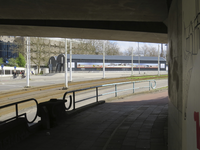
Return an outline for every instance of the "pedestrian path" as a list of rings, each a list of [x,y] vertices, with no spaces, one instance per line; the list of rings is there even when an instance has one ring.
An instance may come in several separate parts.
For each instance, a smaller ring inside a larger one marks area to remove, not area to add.
[[[160,92],[138,95],[121,99],[110,101],[92,108],[86,110],[69,118],[66,118],[63,123],[53,128],[48,131],[39,131],[31,136],[20,143],[11,148],[17,150],[45,150],[43,149],[50,150],[167,150],[167,128],[168,106],[168,94],[166,90]]]

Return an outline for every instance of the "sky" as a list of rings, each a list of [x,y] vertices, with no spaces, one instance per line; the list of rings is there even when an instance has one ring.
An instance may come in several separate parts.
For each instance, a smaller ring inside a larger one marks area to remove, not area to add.
[[[110,40],[110,42],[116,42],[120,48],[120,51],[123,52],[128,49],[128,48],[133,46],[135,50],[136,49],[138,48],[138,42],[134,42],[130,41],[132,42],[128,41],[116,41]],[[156,47],[154,48],[158,49],[158,45],[160,45],[160,43],[149,43],[139,42],[139,47],[145,45],[145,44],[149,46]],[[51,39],[58,40],[63,40],[63,38],[53,38]],[[167,48],[164,43],[163,48],[163,49],[165,52]],[[161,46],[160,47],[161,49]]]
[[[130,42],[126,41],[128,42],[122,41],[111,41],[113,42],[117,42],[118,46],[119,46],[121,51],[123,52],[130,47],[134,47],[134,49],[138,49],[138,42]],[[146,45],[145,44],[149,46],[154,47],[157,49],[158,49],[158,45],[162,45],[159,43],[149,43],[139,42],[139,47],[142,46]],[[163,46],[163,49],[166,50],[166,46]],[[161,49],[161,46],[160,47]]]

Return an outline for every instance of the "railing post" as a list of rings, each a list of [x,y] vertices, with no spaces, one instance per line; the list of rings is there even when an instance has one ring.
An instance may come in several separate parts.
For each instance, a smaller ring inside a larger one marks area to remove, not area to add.
[[[115,97],[117,97],[117,85],[115,83]]]
[[[18,104],[15,104],[16,110],[16,119],[18,119]]]
[[[73,110],[75,110],[75,92],[73,92]]]
[[[150,92],[151,83],[149,80],[149,90]]]
[[[96,102],[98,102],[98,87],[96,87]]]
[[[136,82],[133,82],[133,94],[135,92],[135,88],[134,83]]]

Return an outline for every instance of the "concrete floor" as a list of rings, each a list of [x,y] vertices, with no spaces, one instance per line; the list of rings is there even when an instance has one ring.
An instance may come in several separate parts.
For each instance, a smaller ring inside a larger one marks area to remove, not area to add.
[[[18,144],[9,149],[11,150],[27,150],[25,149],[34,150],[42,150],[46,149],[51,150],[67,150],[65,149],[74,150],[167,150],[167,130],[165,130],[167,126],[168,108],[168,95],[167,90],[161,92],[139,95],[134,96],[116,100],[90,108],[69,118],[66,118],[63,123],[47,131],[42,130],[37,132],[25,140]]]

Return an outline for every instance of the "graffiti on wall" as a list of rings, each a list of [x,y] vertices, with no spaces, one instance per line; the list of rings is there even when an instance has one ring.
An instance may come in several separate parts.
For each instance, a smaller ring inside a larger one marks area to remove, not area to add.
[[[186,11],[184,12],[183,13],[183,47],[184,76],[184,80],[183,97],[185,102],[184,109],[184,118],[186,121],[186,131],[187,145],[187,149],[200,150],[200,130],[199,121],[200,103],[199,99],[200,95],[199,88],[200,90],[200,71],[199,67],[200,63],[200,52],[199,54],[200,48],[200,21],[199,0],[195,0],[189,1],[191,2],[185,0],[183,5],[185,9],[182,9]],[[195,9],[190,9],[193,8]]]
[[[195,0],[195,14],[194,18],[190,18],[192,19],[186,24],[184,21],[183,25],[184,31],[183,35],[184,34],[185,41],[183,41],[184,55],[184,60],[186,63],[184,64],[187,64],[186,69],[187,73],[185,82],[184,95],[185,93],[184,97],[186,97],[185,107],[184,114],[185,114],[184,117],[186,118],[184,118],[186,121],[187,114],[186,112],[188,100],[187,98],[188,96],[189,88],[191,77],[192,72],[193,68],[194,60],[194,56],[196,56],[197,55],[199,50],[200,50],[200,41],[199,43],[200,37],[200,19],[199,4],[199,0]],[[184,14],[184,12],[182,13]],[[183,16],[184,19],[184,15]]]

